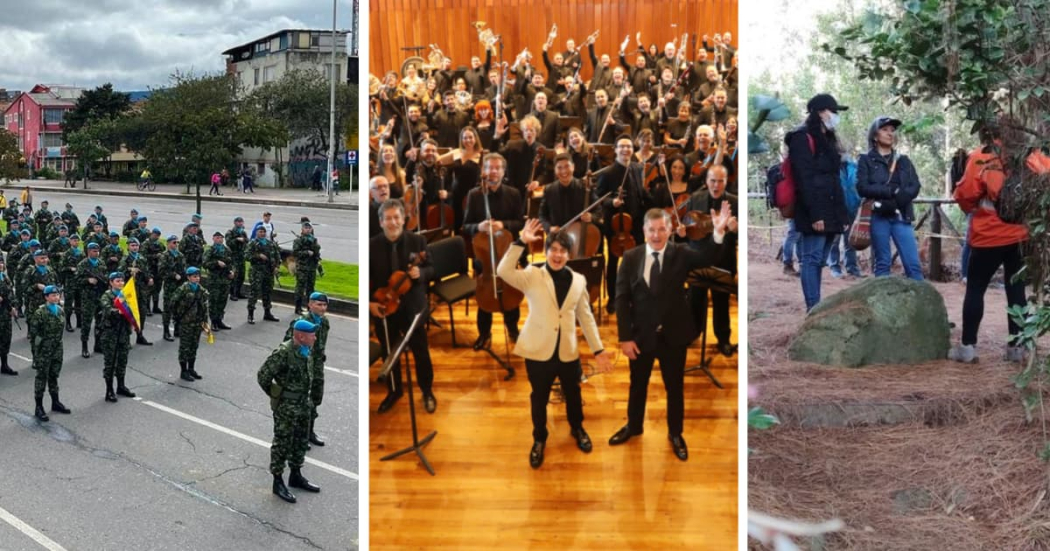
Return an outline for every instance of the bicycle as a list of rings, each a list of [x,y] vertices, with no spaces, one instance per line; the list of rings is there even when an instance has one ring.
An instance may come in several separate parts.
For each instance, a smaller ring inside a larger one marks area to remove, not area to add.
[[[152,178],[146,179],[140,179],[137,185],[137,189],[140,191],[144,191],[148,189],[150,192],[155,191],[156,187],[156,184]]]

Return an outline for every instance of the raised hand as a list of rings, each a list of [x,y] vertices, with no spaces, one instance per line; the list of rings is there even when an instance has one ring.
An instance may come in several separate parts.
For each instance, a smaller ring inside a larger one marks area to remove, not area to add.
[[[520,238],[522,242],[528,245],[540,239],[539,233],[542,229],[542,226],[539,220],[535,218],[529,218],[526,222],[524,227],[520,234]]]
[[[720,211],[717,212],[713,209],[710,210],[714,232],[717,234],[724,234],[729,224],[729,221],[732,217],[731,209],[728,201],[723,201],[721,207]]]

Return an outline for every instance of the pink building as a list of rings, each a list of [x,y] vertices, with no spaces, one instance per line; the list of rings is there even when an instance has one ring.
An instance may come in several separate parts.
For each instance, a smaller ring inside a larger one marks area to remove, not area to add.
[[[28,163],[35,171],[45,166],[61,171],[73,168],[76,158],[67,155],[65,145],[62,141],[62,122],[65,112],[73,109],[83,89],[64,86],[36,85],[31,91],[20,94],[3,112],[3,122],[6,129],[16,136],[19,148]]]

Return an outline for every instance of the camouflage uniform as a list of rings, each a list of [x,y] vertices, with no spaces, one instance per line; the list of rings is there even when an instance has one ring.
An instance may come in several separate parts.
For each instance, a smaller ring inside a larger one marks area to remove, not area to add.
[[[81,322],[81,340],[84,345],[84,350],[91,334],[93,321],[95,325],[95,352],[102,352],[99,334],[102,325],[100,303],[101,296],[107,291],[107,273],[103,262],[97,258],[93,264],[91,258],[84,258],[77,266],[77,279],[79,284],[81,309],[78,315]],[[96,278],[96,284],[90,284],[89,278]]]
[[[295,300],[297,312],[308,301],[308,297],[314,290],[316,276],[320,260],[320,246],[316,238],[312,235],[302,235],[294,240],[293,247],[293,252],[296,258],[296,269],[295,273],[296,279]]]
[[[38,309],[38,307],[46,301],[41,289],[36,285],[58,285],[58,278],[56,272],[49,266],[39,265],[41,266],[34,265],[26,268],[22,276],[22,296],[24,301],[25,311],[29,316]],[[30,324],[28,336],[33,337],[32,329],[32,324]]]
[[[29,253],[28,241],[21,241],[18,245],[12,248],[7,257],[7,262],[8,270],[11,276],[13,285],[18,294],[15,299],[16,306],[22,305],[21,288],[21,273],[19,270],[21,259]]]
[[[223,318],[229,296],[230,284],[233,267],[229,248],[224,245],[213,245],[205,251],[203,267],[207,270],[207,276],[203,279],[210,295],[210,314],[209,318],[214,324]],[[225,267],[218,267],[219,260],[225,263]]]
[[[128,353],[130,349],[130,335],[133,327],[114,304],[114,300],[118,295],[114,289],[109,289],[102,296],[99,302],[100,314],[100,324],[99,335],[104,356],[104,378],[107,383],[107,387],[111,385],[114,375],[122,381],[126,372]],[[119,296],[123,297],[122,291]]]
[[[158,238],[154,238],[151,231],[150,238],[142,242],[142,252],[145,254],[150,273],[154,275],[154,284],[151,288],[150,297],[147,298],[152,306],[152,310],[156,312],[160,312],[159,306],[162,287],[161,281],[158,277],[159,271],[159,258],[165,249],[165,245]]]
[[[203,260],[204,244],[203,239],[200,234],[192,235],[186,233],[179,244],[179,250],[185,257],[187,266],[200,266]]]
[[[300,468],[304,461],[307,444],[307,429],[313,405],[310,398],[311,376],[309,352],[305,357],[292,340],[287,340],[271,353],[259,371],[257,377],[259,385],[267,395],[271,396],[271,405],[274,421],[274,436],[271,448],[271,474],[282,475],[286,464],[293,469]]]
[[[52,312],[48,304],[41,304],[32,311],[28,320],[31,348],[33,360],[33,367],[37,372],[34,387],[34,397],[38,399],[42,398],[46,386],[53,396],[59,392],[58,379],[63,363],[63,324],[64,314],[60,305],[52,305],[56,308]],[[36,292],[42,296],[42,291]]]
[[[20,230],[12,230],[5,234],[3,239],[0,243],[0,249],[6,253],[8,253],[16,247],[17,247],[21,240]]]
[[[208,309],[209,293],[200,285],[186,281],[174,292],[173,305],[174,314],[178,327],[179,345],[178,362],[194,362],[196,358],[200,336],[202,332],[202,323],[208,321]],[[167,315],[167,303],[165,312]],[[192,289],[195,284],[196,289]]]
[[[139,272],[135,277],[135,289],[136,293],[139,318],[141,320],[145,320],[145,305],[150,292],[149,280],[152,276],[149,270],[148,261],[141,253],[130,253],[121,260],[117,271],[122,272],[126,283],[132,279],[132,268],[138,268]]]
[[[234,226],[225,234],[225,243],[230,249],[232,265],[235,270],[235,276],[231,285],[231,296],[235,297],[242,293],[242,289],[245,279],[245,264],[246,258],[245,253],[248,242],[250,238],[244,229]]]
[[[2,215],[4,220],[8,225],[8,230],[12,220],[17,220],[19,212],[17,201],[11,200],[8,205],[3,211]]]
[[[44,243],[45,232],[52,223],[54,217],[51,211],[42,208],[34,214],[33,219],[35,226],[35,232],[39,239]]]
[[[163,312],[163,324],[167,333],[172,318],[171,311],[175,292],[185,280],[185,257],[177,250],[165,250],[160,256],[158,264],[159,279],[163,286],[164,307]],[[156,284],[158,279],[154,279]],[[178,275],[179,279],[174,278]]]
[[[103,231],[108,232],[108,220],[106,216],[102,213],[96,212],[94,214],[97,222],[101,223]]]
[[[121,271],[119,267],[123,258],[124,253],[119,244],[107,243],[102,246],[100,253],[100,257],[105,262],[106,268],[109,272],[117,271]]]
[[[80,227],[80,221],[78,216],[70,209],[68,209],[59,215],[65,222],[70,232],[73,233],[77,232]]]
[[[95,233],[92,229],[92,231],[83,235],[83,244],[86,250],[87,245],[91,243],[95,243],[99,245],[100,251],[100,258],[102,257],[101,253],[108,244],[108,240],[107,233]]]
[[[248,300],[248,307],[249,313],[254,311],[256,302],[261,298],[264,308],[267,312],[272,308],[271,295],[274,283],[274,275],[280,264],[280,252],[275,243],[268,239],[252,239],[247,248],[246,255],[252,265],[249,272],[250,292]],[[265,260],[259,256],[264,254]]]
[[[0,365],[7,367],[12,337],[12,318],[10,313],[11,307],[16,307],[13,283],[9,277],[4,273],[0,271]]]
[[[285,340],[291,339],[296,321],[303,320],[317,325],[316,338],[310,356],[312,381],[310,393],[313,406],[311,414],[311,433],[312,431],[312,420],[318,418],[317,407],[322,404],[324,388],[324,367],[326,360],[325,348],[330,328],[330,322],[326,316],[317,316],[307,310],[302,316],[292,320],[286,333]]]
[[[85,257],[83,251],[78,247],[71,247],[56,259],[56,269],[58,273],[60,284],[64,287],[65,297],[64,307],[66,314],[67,326],[71,316],[76,314],[78,326],[82,324],[83,318],[81,314],[81,293],[80,284],[77,280],[77,268],[79,264]]]
[[[129,218],[124,224],[122,228],[121,234],[125,237],[131,237],[134,231],[137,229],[138,225],[137,216],[134,218]]]

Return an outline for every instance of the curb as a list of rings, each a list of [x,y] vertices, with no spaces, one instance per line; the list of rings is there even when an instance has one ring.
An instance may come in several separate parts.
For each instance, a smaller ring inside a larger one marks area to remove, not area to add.
[[[359,305],[357,301],[348,300],[330,297],[328,311],[334,313],[358,319]],[[294,291],[285,290],[285,289],[274,288],[271,293],[272,300],[290,306],[294,306],[295,302]]]
[[[316,201],[288,200],[266,198],[244,197],[206,196],[201,195],[201,201],[257,204],[262,205],[273,205],[324,208],[342,210],[359,210],[359,206],[347,203],[331,203]],[[68,193],[112,196],[145,197],[153,196],[168,199],[196,200],[196,196],[179,193],[126,191],[122,190],[105,190],[74,188],[62,188],[47,186],[30,186],[30,190],[35,193]]]

